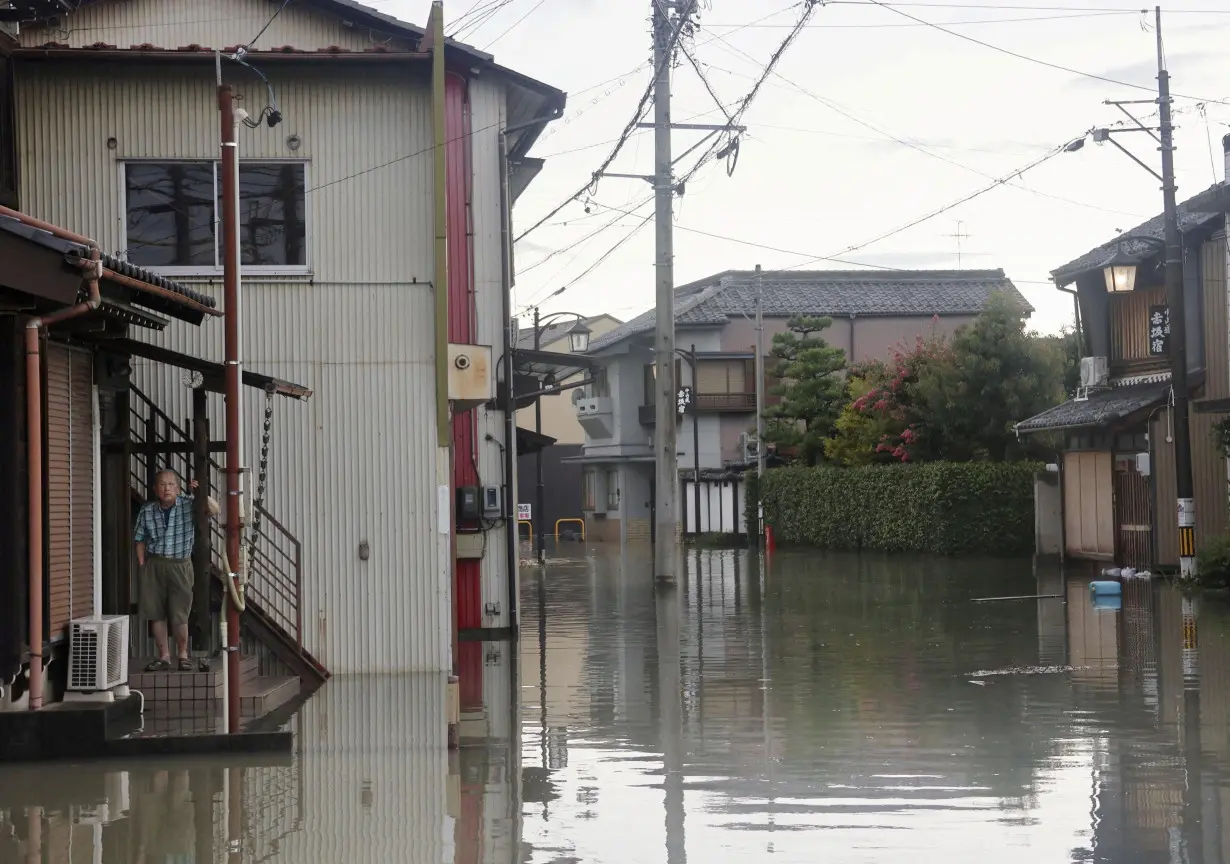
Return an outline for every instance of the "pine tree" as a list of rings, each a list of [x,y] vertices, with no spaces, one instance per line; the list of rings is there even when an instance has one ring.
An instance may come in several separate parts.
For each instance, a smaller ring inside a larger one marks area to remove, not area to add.
[[[766,441],[777,445],[780,450],[794,450],[799,460],[807,464],[817,464],[825,458],[825,441],[831,437],[838,417],[845,402],[845,384],[841,374],[847,365],[844,354],[840,349],[829,346],[819,334],[831,326],[832,320],[826,317],[795,316],[788,321],[788,330],[773,337],[769,373],[781,382],[770,392],[781,399],[780,403],[769,407],[764,412]]]

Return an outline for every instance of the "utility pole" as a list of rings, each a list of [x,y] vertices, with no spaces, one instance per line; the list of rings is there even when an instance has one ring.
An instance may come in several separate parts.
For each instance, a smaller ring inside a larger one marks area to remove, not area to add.
[[[218,103],[220,119],[221,181],[224,287],[225,405],[226,454],[225,470],[226,482],[226,558],[228,571],[224,591],[225,633],[227,732],[236,735],[240,730],[240,609],[233,599],[232,590],[241,597],[243,589],[241,551],[242,514],[240,437],[241,433],[240,284],[239,213],[238,203],[239,185],[235,111],[231,86],[222,83],[220,65],[218,69]]]
[[[535,538],[537,561],[540,566],[545,565],[545,489],[543,476],[542,449],[539,445],[535,455],[536,481],[536,491],[535,508],[536,512],[532,513],[531,527],[537,523],[538,529]],[[541,347],[540,311],[537,305],[534,309],[533,328],[533,348],[537,352]],[[535,400],[535,433],[541,433],[541,394]]]
[[[1164,203],[1165,280],[1170,322],[1171,381],[1174,403],[1174,423],[1177,511],[1181,578],[1189,579],[1195,576],[1195,511],[1189,426],[1189,398],[1187,374],[1186,329],[1182,240],[1178,222],[1174,161],[1173,130],[1169,76],[1166,67],[1161,25],[1161,6],[1155,8],[1158,72],[1158,100],[1160,120],[1161,156]]]
[[[678,558],[676,507],[678,479],[677,456],[677,389],[674,373],[675,358],[673,248],[673,178],[671,130],[671,53],[674,42],[668,0],[651,0],[653,11],[653,55],[655,72],[654,103],[655,171],[654,175],[656,235],[655,250],[656,283],[655,428],[655,533],[654,556],[655,576],[659,582],[674,584],[677,578]]]
[[[760,265],[756,265],[756,479],[764,478],[765,472],[765,335],[765,289],[764,272],[760,270]]]

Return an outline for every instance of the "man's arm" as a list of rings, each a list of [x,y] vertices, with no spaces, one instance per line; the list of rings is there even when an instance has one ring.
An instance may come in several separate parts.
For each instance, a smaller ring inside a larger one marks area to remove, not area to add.
[[[134,532],[135,547],[138,564],[143,567],[145,563],[146,549],[146,523],[148,504],[140,510],[138,515]]]
[[[206,505],[210,518],[217,518],[221,511],[219,503],[211,496],[207,496],[206,501]],[[198,488],[199,484],[194,480],[189,483],[189,488],[194,491]],[[190,502],[194,502],[196,498],[192,495],[184,495]]]

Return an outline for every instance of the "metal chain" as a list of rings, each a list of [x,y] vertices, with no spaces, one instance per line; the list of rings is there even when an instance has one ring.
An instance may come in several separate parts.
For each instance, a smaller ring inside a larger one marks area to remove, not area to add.
[[[248,545],[249,551],[254,547],[256,538],[260,532],[263,508],[263,504],[267,483],[269,446],[271,437],[271,426],[274,394],[272,390],[267,390],[264,414],[257,486],[253,509],[251,528],[249,532]]]

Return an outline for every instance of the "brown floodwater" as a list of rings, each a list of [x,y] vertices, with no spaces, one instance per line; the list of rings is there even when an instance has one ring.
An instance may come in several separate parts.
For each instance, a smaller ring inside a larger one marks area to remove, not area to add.
[[[543,576],[523,573],[521,644],[463,646],[464,749],[451,755],[443,747],[443,682],[437,675],[334,678],[294,718],[295,753],[285,759],[0,767],[0,862],[296,862],[591,864],[707,862],[1223,862],[1230,853],[1230,605],[1206,598],[1193,603],[1164,584],[1134,579],[1115,608],[1092,603],[1087,582],[1025,561],[984,561],[781,552],[765,567],[744,552],[689,552],[687,572],[674,591],[655,591],[647,551],[563,546]],[[971,602],[977,598],[1040,594],[1058,598]]]

